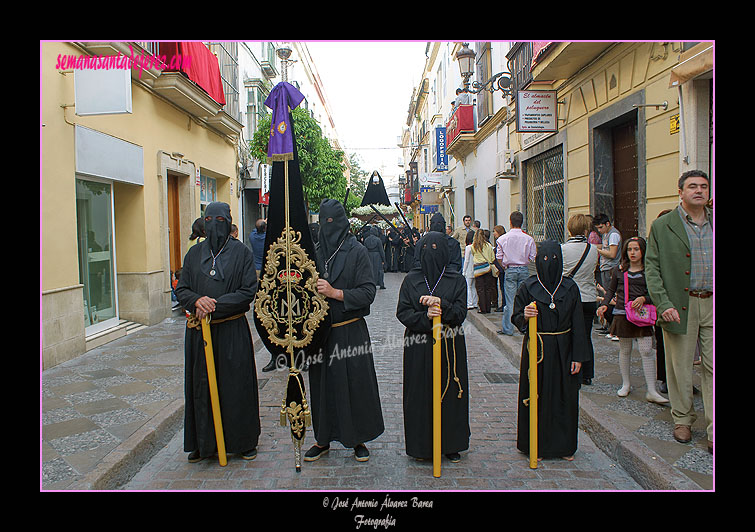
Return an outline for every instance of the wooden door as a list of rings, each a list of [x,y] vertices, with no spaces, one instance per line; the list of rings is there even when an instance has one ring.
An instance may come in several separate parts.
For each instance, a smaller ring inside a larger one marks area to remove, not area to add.
[[[179,211],[178,178],[174,175],[168,174],[167,179],[167,197],[169,242],[170,264],[171,273],[177,271],[182,265]]]
[[[622,240],[638,235],[638,223],[639,211],[637,153],[636,123],[632,121],[613,128],[612,133],[613,168],[614,182],[614,216],[613,225],[618,229],[622,236]]]

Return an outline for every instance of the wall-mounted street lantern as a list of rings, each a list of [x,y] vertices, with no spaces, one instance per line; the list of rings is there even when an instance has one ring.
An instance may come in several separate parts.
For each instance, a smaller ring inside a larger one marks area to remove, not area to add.
[[[457,52],[455,56],[459,64],[460,72],[463,79],[465,89],[474,94],[487,90],[493,93],[498,89],[506,96],[513,97],[513,91],[511,87],[511,74],[505,71],[497,73],[483,83],[475,81],[470,84],[469,79],[474,73],[475,59],[476,55],[475,51],[469,48],[469,43],[462,43],[462,48]]]

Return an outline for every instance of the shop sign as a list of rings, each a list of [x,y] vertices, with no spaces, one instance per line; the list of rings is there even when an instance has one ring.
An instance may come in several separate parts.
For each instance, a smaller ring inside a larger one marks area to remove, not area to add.
[[[448,158],[446,150],[446,127],[436,127],[436,170],[441,171],[446,171],[448,168]]]
[[[517,92],[516,115],[517,132],[524,132],[528,133],[541,132],[557,132],[557,95],[555,90],[547,90],[531,91],[525,90]]]

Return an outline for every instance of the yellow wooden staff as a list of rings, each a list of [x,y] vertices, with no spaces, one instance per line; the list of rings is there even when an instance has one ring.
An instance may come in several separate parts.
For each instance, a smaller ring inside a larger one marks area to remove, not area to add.
[[[433,319],[433,476],[437,478],[441,477],[441,326],[441,317],[436,315]]]
[[[536,316],[529,319],[529,370],[528,374],[529,378],[529,402],[530,450],[529,454],[530,462],[530,468],[537,469],[538,445],[538,432],[537,428],[538,416],[537,417],[538,407],[537,372],[537,318]],[[536,309],[536,303],[533,301],[529,306]]]
[[[227,460],[223,432],[219,400],[215,368],[211,334],[209,322],[210,318],[209,315],[201,320],[202,332],[204,341],[207,372],[210,390],[210,395],[219,460],[220,466],[226,466]]]

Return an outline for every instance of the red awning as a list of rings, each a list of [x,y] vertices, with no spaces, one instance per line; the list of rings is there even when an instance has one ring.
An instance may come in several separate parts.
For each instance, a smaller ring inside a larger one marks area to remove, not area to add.
[[[226,104],[217,57],[201,42],[160,42],[159,56],[163,57],[166,65],[165,71],[181,71],[191,80],[204,90],[218,103],[222,105]]]
[[[530,71],[534,68],[537,63],[544,58],[550,50],[554,42],[548,41],[533,41],[532,44],[532,63],[531,61]]]

